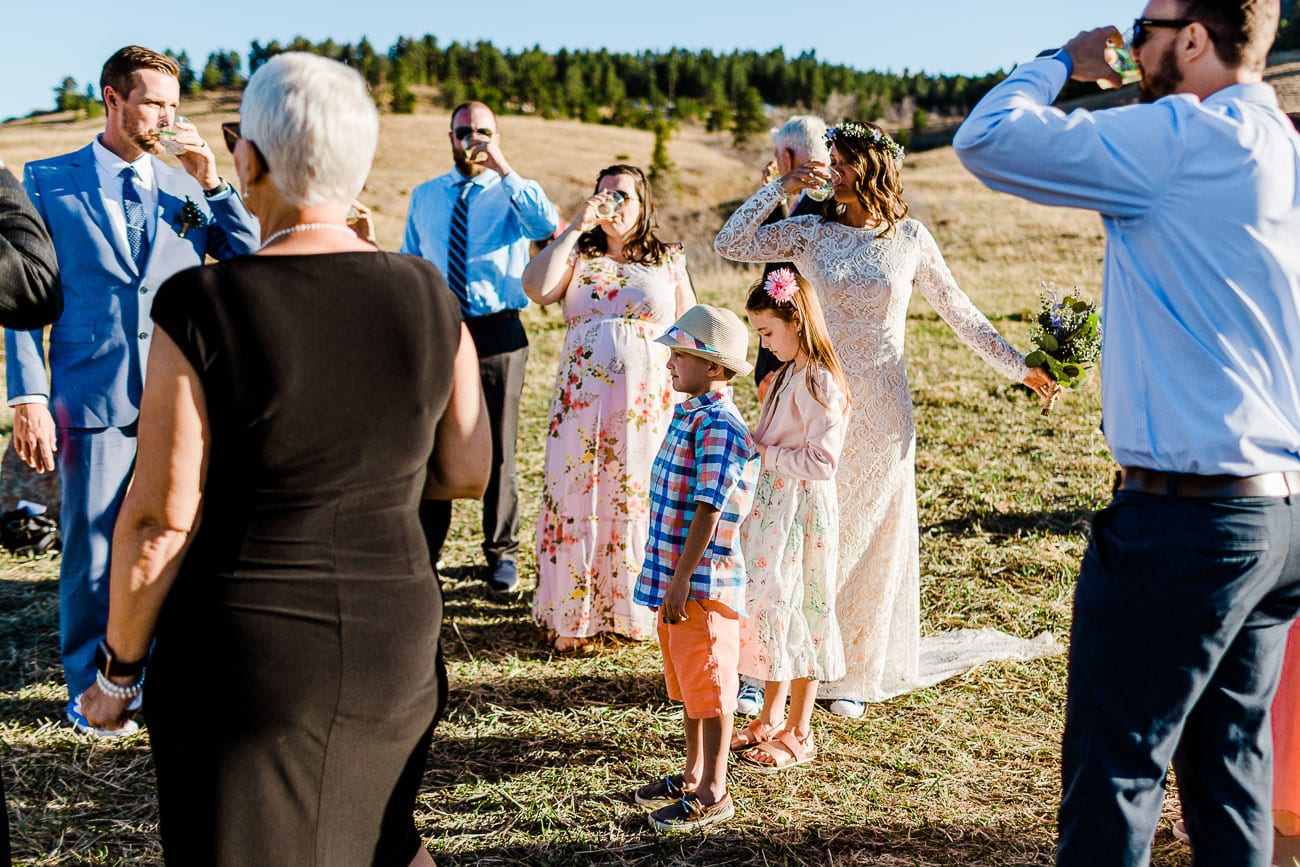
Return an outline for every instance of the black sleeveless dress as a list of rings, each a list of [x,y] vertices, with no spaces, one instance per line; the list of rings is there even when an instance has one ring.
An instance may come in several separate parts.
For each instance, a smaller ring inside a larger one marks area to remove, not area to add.
[[[446,692],[438,644],[443,605],[416,512],[437,424],[448,402],[460,323],[459,305],[435,268],[422,259],[380,252],[304,256],[248,256],[180,273],[163,285],[152,308],[155,324],[179,345],[202,381],[211,435],[200,523],[158,621],[145,692],[145,712],[157,774],[161,832],[166,861],[178,865],[406,865],[421,844],[411,816],[431,733]]]

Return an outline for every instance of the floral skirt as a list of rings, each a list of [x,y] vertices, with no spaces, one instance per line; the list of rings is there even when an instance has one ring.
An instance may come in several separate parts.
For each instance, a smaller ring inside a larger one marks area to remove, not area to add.
[[[844,675],[844,657],[835,609],[838,563],[838,507],[834,480],[812,481],[781,475],[770,469],[762,472],[756,487],[753,511],[741,527],[741,544],[747,570],[746,615],[741,624],[740,673],[767,681],[785,681],[795,679],[836,680]]]

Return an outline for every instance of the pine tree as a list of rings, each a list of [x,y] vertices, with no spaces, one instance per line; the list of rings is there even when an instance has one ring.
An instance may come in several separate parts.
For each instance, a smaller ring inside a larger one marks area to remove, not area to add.
[[[413,114],[417,103],[417,96],[410,90],[409,83],[410,74],[406,61],[399,59],[392,64],[390,76],[391,93],[390,98],[390,108],[394,113],[405,114]]]
[[[743,91],[736,107],[733,129],[734,142],[737,146],[745,144],[752,136],[768,131],[769,126],[766,109],[761,93],[756,87],[748,86]]]
[[[673,176],[674,166],[668,155],[667,142],[673,131],[673,123],[661,118],[654,124],[654,143],[648,179],[656,194],[662,200],[666,199],[674,190]]]

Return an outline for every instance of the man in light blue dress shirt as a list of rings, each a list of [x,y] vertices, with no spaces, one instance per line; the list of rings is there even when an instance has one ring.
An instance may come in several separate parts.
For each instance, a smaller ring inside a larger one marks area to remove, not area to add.
[[[437,266],[461,301],[461,309],[480,358],[480,371],[492,432],[493,468],[484,497],[482,523],[488,587],[499,592],[512,590],[517,582],[519,506],[515,456],[519,410],[529,343],[518,313],[528,304],[520,279],[529,258],[529,243],[550,238],[558,226],[558,214],[538,183],[518,176],[503,154],[493,112],[484,104],[470,101],[453,110],[450,137],[455,167],[446,174],[421,184],[413,190],[401,253],[417,254]],[[451,508],[449,501],[423,501],[421,517],[435,567],[450,524]]]
[[[1269,867],[1273,845],[1269,709],[1279,674],[1287,629],[1300,603],[1300,141],[1261,73],[1280,18],[1278,0],[1150,0],[1136,23],[1132,47],[1143,74],[1141,105],[1067,115],[1049,105],[1069,78],[1120,83],[1104,59],[1107,41],[1119,39],[1113,27],[1088,32],[1020,67],[981,101],[958,133],[954,146],[965,165],[991,187],[1041,203],[1099,211],[1107,234],[1104,270],[1103,431],[1120,469],[1112,503],[1096,516],[1076,591],[1070,660],[1058,865],[1145,865],[1161,810],[1166,767],[1174,765],[1195,864]]]

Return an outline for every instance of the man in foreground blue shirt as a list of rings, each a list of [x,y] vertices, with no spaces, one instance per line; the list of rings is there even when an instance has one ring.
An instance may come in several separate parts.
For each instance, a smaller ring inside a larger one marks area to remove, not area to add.
[[[1102,399],[1106,440],[1119,465],[1113,502],[1096,516],[1076,591],[1069,672],[1058,865],[1146,865],[1161,808],[1166,767],[1174,763],[1195,864],[1269,867],[1272,853],[1270,705],[1278,678],[1287,629],[1300,604],[1300,142],[1261,73],[1279,20],[1279,0],[1150,0],[1135,24],[1132,48],[1143,74],[1141,105],[1067,116],[1049,105],[1069,78],[1119,84],[1105,59],[1106,43],[1119,37],[1112,26],[1088,32],[1022,66],[984,98],[960,130],[954,144],[964,164],[991,187],[1041,203],[1097,210],[1106,228]]]
[[[482,382],[492,433],[493,462],[491,478],[483,499],[483,530],[488,586],[495,591],[510,591],[517,583],[516,561],[519,514],[515,445],[529,341],[518,314],[528,303],[520,278],[528,261],[530,240],[550,239],[558,225],[557,212],[539,185],[516,174],[502,153],[494,113],[481,102],[466,102],[452,112],[450,137],[455,168],[447,173],[422,184],[413,191],[401,253],[420,255],[437,266],[460,299],[462,312],[479,355]],[[431,558],[436,567],[450,523],[451,502],[434,500],[421,503],[421,520],[428,540]]]

